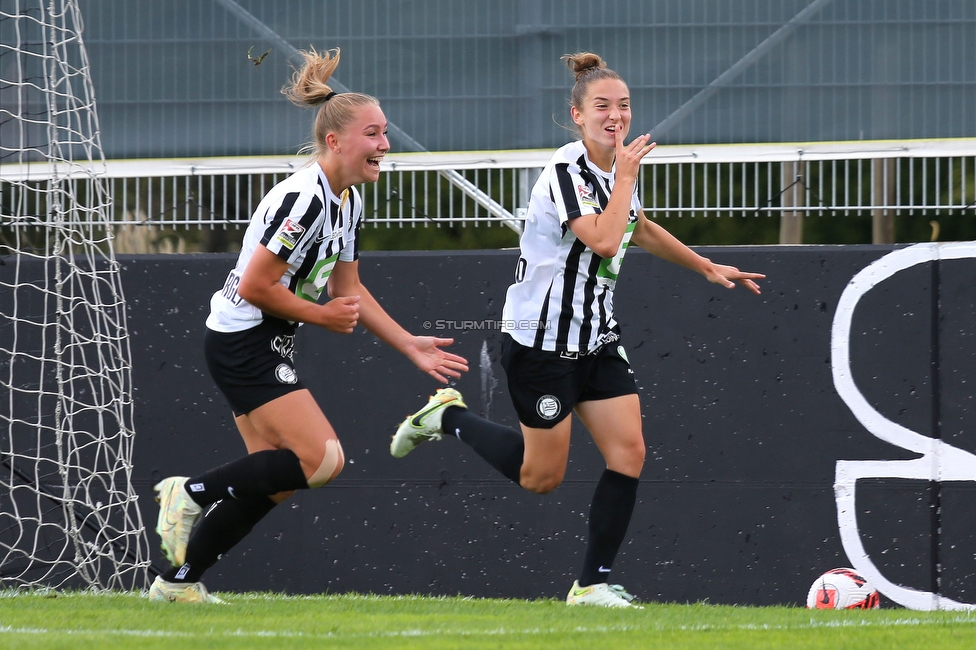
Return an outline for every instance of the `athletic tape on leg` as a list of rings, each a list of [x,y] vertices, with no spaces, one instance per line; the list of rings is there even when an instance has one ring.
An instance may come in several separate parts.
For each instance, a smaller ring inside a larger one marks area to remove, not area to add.
[[[326,442],[326,451],[321,464],[311,477],[307,481],[310,488],[315,488],[323,486],[332,480],[340,471],[344,463],[344,455],[341,446],[337,440],[330,440]]]

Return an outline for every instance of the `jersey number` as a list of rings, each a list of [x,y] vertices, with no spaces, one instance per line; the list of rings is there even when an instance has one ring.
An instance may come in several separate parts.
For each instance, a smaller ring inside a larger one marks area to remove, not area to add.
[[[515,271],[515,279],[516,283],[523,281],[526,273],[527,267],[527,261],[522,257],[520,257],[517,263]]]

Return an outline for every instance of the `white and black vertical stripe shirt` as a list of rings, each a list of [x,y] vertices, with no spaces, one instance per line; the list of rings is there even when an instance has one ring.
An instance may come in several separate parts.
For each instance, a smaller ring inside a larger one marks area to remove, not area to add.
[[[298,171],[273,187],[263,199],[253,214],[243,239],[242,249],[235,268],[230,272],[223,287],[213,295],[206,327],[219,332],[243,331],[257,325],[265,318],[261,310],[244,301],[236,292],[244,270],[258,246],[263,246],[290,265],[279,282],[300,298],[314,302],[318,300],[337,261],[351,262],[358,259],[358,236],[362,218],[362,202],[355,188],[350,188],[338,196],[334,194],[321,167],[316,162]]]
[[[622,259],[629,244],[641,208],[636,183],[631,201],[629,224],[616,255],[611,259],[601,258],[574,235],[567,222],[581,216],[601,213],[606,207],[614,184],[615,168],[608,174],[589,161],[582,141],[575,141],[558,149],[542,172],[531,193],[524,229],[520,239],[521,254],[516,270],[516,281],[508,290],[502,316],[502,329],[524,346],[551,351],[584,352],[597,348],[620,331],[613,313],[613,292]]]

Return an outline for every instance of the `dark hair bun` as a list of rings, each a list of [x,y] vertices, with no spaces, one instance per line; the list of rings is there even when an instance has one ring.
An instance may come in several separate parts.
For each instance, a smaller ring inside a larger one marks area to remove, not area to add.
[[[599,55],[588,52],[580,52],[570,55],[565,55],[561,58],[567,61],[567,65],[572,71],[577,81],[586,73],[591,70],[602,68],[607,68],[606,64]]]

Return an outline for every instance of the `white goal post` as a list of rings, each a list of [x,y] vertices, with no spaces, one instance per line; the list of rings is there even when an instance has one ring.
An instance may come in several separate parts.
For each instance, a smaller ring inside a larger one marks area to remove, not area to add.
[[[103,175],[104,163],[80,13],[76,0],[5,0],[0,6],[0,167],[17,174],[0,173],[0,587],[10,589],[83,589],[142,590],[148,584],[149,544],[132,484],[133,429],[131,363],[123,292],[107,223],[111,201]],[[32,177],[32,167],[61,170]]]

